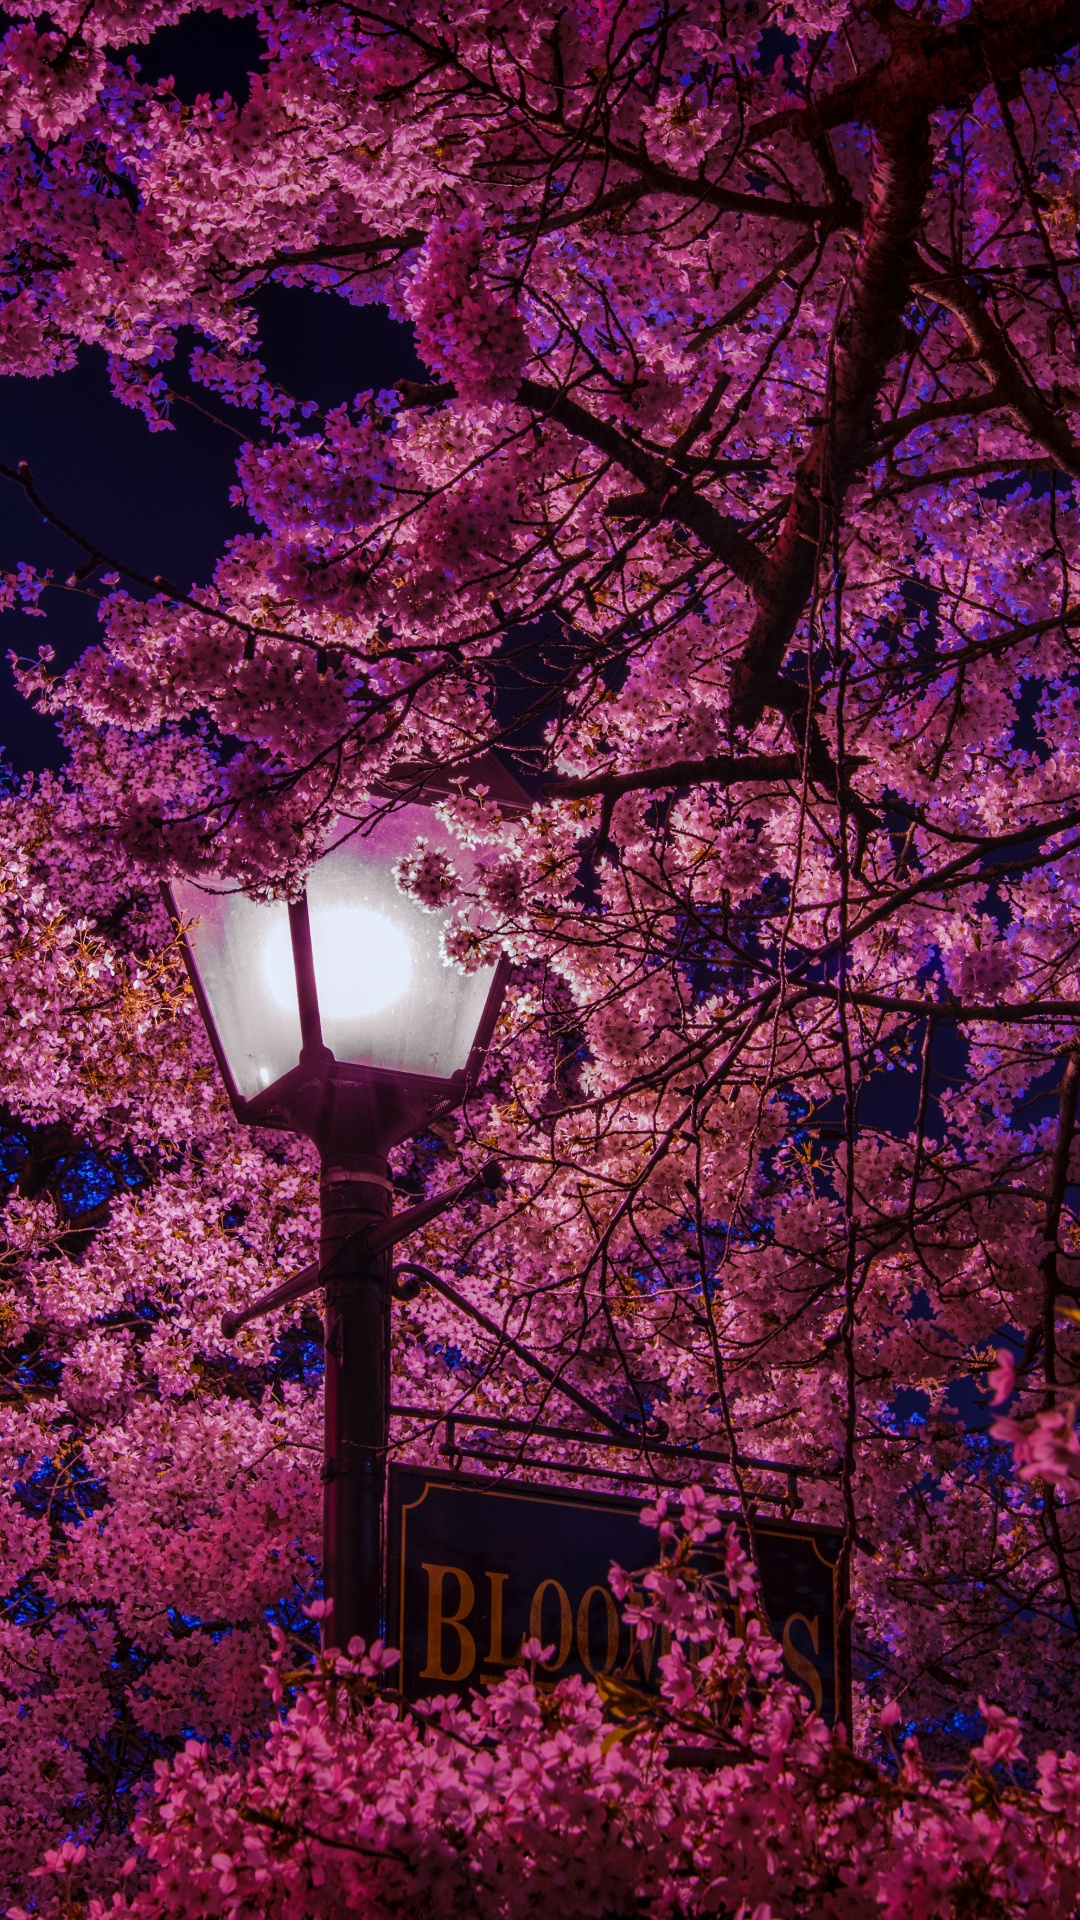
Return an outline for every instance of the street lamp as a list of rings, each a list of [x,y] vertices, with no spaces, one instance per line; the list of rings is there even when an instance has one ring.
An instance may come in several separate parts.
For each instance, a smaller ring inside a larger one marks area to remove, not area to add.
[[[324,1591],[333,1601],[327,1643],[345,1648],[356,1633],[369,1643],[383,1631],[384,1501],[389,1430],[390,1302],[389,1247],[451,1203],[500,1178],[494,1164],[453,1192],[390,1220],[392,1192],[386,1161],[390,1149],[462,1101],[497,1019],[508,970],[505,957],[467,976],[444,963],[439,944],[447,914],[426,911],[399,890],[392,869],[422,835],[432,848],[446,852],[467,885],[472,858],[439,822],[432,804],[450,790],[437,776],[403,788],[407,797],[370,827],[350,833],[340,824],[296,903],[255,901],[227,884],[176,878],[166,890],[200,1008],[235,1112],[244,1123],[299,1131],[313,1140],[321,1156],[319,1263],[225,1323],[227,1331],[317,1285],[325,1287]],[[506,812],[527,808],[529,798],[492,755],[466,769],[469,784],[483,783]]]

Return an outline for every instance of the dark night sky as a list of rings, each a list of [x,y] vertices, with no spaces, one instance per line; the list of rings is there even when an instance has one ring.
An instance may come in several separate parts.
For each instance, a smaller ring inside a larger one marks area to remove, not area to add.
[[[93,541],[152,577],[160,573],[183,587],[208,578],[226,540],[245,526],[245,516],[227,504],[240,440],[183,403],[173,408],[174,432],[151,433],[140,415],[118,403],[110,392],[103,353],[85,349],[75,370],[50,379],[0,378],[0,461],[11,467],[28,460],[40,494],[53,510]],[[334,296],[273,287],[259,302],[269,375],[300,397],[326,407],[421,373],[409,331],[378,308],[356,309]],[[6,614],[0,627],[0,753],[17,772],[60,763],[61,747],[52,724],[33,712],[14,690],[7,654],[31,654],[46,640],[67,664],[96,636],[96,607],[90,598],[54,590],[45,597],[48,619]],[[147,78],[173,75],[179,97],[191,101],[201,92],[245,98],[248,72],[258,60],[259,40],[251,22],[196,14],[134,52]],[[11,568],[21,559],[52,570],[62,580],[78,562],[77,550],[40,520],[15,485],[0,480],[0,568]],[[231,412],[202,390],[191,389],[203,402],[248,433],[258,433],[257,416]],[[171,385],[184,389],[183,351],[167,374]]]

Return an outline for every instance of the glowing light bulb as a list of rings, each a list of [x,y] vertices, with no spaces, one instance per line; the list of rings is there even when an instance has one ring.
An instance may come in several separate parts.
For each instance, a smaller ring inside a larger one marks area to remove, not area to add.
[[[313,955],[320,1010],[324,1023],[372,1016],[398,1001],[410,985],[414,960],[410,943],[402,928],[381,914],[360,906],[339,905],[311,911],[310,919]],[[287,921],[276,926],[264,946],[263,967],[265,980],[274,1002],[286,1012],[296,1007],[296,988],[290,931]]]
[[[337,1020],[373,1015],[400,999],[411,982],[413,959],[411,944],[400,926],[379,913],[357,906],[339,906],[311,913],[312,943],[320,1006],[324,1019]]]

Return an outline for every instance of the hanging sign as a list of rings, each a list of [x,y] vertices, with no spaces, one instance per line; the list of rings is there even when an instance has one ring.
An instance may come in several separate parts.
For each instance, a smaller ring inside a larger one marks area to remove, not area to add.
[[[666,1645],[659,1631],[650,1642],[634,1642],[608,1581],[612,1561],[631,1574],[644,1571],[658,1558],[657,1534],[639,1520],[640,1503],[611,1496],[502,1482],[393,1464],[390,1471],[388,1639],[402,1651],[399,1684],[408,1698],[466,1690],[504,1674],[529,1636],[553,1649],[544,1671],[551,1677],[623,1673],[633,1650],[627,1678],[643,1689],[656,1685],[656,1661]],[[769,1623],[783,1650],[786,1670],[831,1726],[840,1717],[850,1726],[848,1644],[837,1572],[841,1539],[837,1531],[762,1517],[752,1527],[752,1546]]]

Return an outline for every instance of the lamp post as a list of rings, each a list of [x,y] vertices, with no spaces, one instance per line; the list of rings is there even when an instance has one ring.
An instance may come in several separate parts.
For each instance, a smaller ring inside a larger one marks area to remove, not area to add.
[[[310,872],[305,893],[296,903],[254,901],[234,888],[175,878],[166,891],[169,908],[182,927],[185,959],[233,1109],[244,1123],[298,1131],[311,1138],[319,1150],[321,1227],[318,1263],[241,1314],[227,1317],[229,1329],[318,1285],[325,1288],[324,1592],[333,1602],[326,1642],[345,1649],[357,1633],[370,1645],[383,1629],[386,1465],[389,1439],[391,1300],[389,1247],[454,1201],[500,1177],[494,1165],[466,1185],[391,1220],[392,1191],[386,1159],[391,1148],[461,1101],[491,1037],[505,985],[506,960],[466,976],[445,965],[439,943],[446,915],[425,911],[397,889],[392,868],[421,835],[451,856],[466,881],[471,858],[441,825],[431,805],[449,789],[430,779],[373,827],[334,842]],[[521,810],[529,798],[490,755],[469,769],[507,810]]]

